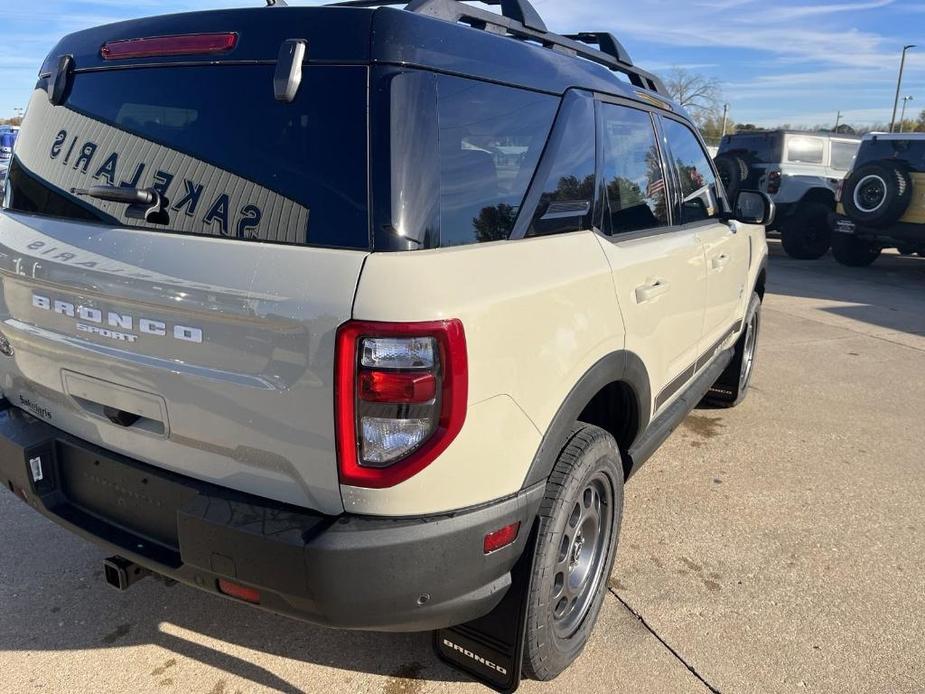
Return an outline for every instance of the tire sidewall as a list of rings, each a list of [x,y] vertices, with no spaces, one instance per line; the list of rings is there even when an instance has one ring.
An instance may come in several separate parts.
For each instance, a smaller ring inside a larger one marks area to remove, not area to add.
[[[842,200],[847,215],[855,222],[868,226],[882,227],[898,221],[908,208],[912,197],[912,181],[907,171],[898,162],[882,161],[864,165],[851,172],[846,180]],[[862,209],[855,202],[859,186],[870,180],[880,180],[884,187],[884,199],[875,209]]]
[[[618,547],[623,505],[623,477],[622,464],[617,446],[610,435],[596,427],[584,427],[595,431],[592,443],[582,453],[579,463],[573,467],[557,498],[553,517],[540,519],[533,579],[536,584],[529,607],[528,624],[544,631],[547,636],[543,657],[546,669],[555,674],[566,668],[582,651],[599,614]],[[606,553],[597,577],[588,579],[598,582],[588,610],[578,628],[566,639],[558,635],[554,626],[553,607],[551,599],[556,572],[556,560],[569,514],[581,491],[598,470],[603,472],[610,486],[611,497],[610,520],[610,536],[607,541]]]
[[[737,356],[739,363],[739,374],[738,401],[742,400],[748,392],[758,360],[761,331],[761,301],[757,294],[753,294],[749,305],[749,309],[746,316],[745,329],[742,336],[741,350],[737,344]],[[745,358],[745,351],[747,347],[748,327],[753,321],[754,343],[752,350],[751,365],[746,381],[742,382],[742,373],[746,363]]]
[[[827,216],[831,209],[822,202],[807,202],[801,204],[796,213],[786,220],[781,229],[782,243],[787,254],[796,259],[813,260],[820,258],[828,251],[831,244],[831,231],[827,222]]]
[[[748,166],[741,158],[733,155],[723,154],[725,155],[718,155],[714,160],[721,178],[723,181],[725,191],[729,200],[734,200],[736,193],[742,184],[747,179],[748,173]]]
[[[870,265],[879,257],[881,249],[868,242],[853,235],[840,233],[833,236],[832,253],[836,261],[843,265],[851,267],[864,267]]]

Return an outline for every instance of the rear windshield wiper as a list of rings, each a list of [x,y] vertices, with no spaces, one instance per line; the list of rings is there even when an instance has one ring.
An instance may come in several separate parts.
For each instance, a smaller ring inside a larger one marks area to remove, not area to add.
[[[160,193],[153,188],[135,188],[131,187],[98,185],[87,188],[71,188],[71,194],[78,196],[85,196],[106,201],[127,204],[129,206],[125,213],[127,217],[139,219],[152,223],[163,224],[169,223],[168,216],[164,208],[164,200]]]

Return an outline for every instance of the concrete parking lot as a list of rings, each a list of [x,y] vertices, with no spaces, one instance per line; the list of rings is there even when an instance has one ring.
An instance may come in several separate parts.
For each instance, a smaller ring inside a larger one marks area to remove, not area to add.
[[[751,397],[737,410],[697,409],[628,486],[623,531],[615,570],[593,640],[579,661],[554,683],[524,682],[523,692],[924,692],[925,676],[925,258],[886,255],[868,269],[843,268],[829,258],[814,262],[790,261],[774,242],[758,367]],[[104,585],[101,576],[103,553],[32,512],[8,492],[0,491],[0,684],[3,692],[196,692],[215,694],[264,691],[414,693],[482,690],[434,659],[428,636],[335,632],[270,615],[177,585],[168,587],[148,579],[121,595]]]

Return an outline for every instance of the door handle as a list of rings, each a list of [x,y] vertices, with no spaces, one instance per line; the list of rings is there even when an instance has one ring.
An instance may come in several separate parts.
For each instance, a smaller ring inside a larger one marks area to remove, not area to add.
[[[718,271],[723,269],[729,262],[730,258],[727,254],[721,254],[717,256],[714,256],[711,260],[711,268]]]
[[[669,288],[669,284],[666,280],[660,279],[649,281],[649,282],[636,288],[635,293],[636,302],[640,304],[650,301],[667,292]]]

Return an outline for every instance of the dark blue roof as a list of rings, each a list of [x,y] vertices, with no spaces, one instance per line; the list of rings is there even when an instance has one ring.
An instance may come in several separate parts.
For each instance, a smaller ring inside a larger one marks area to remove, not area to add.
[[[257,7],[158,16],[106,25],[67,35],[49,54],[41,73],[50,73],[60,55],[72,54],[76,70],[116,65],[101,58],[100,47],[107,41],[165,35],[233,31],[239,35],[235,49],[219,56],[189,56],[131,59],[132,64],[207,62],[274,61],[285,38],[306,38],[310,63],[375,63],[413,66],[559,94],[570,88],[582,88],[638,100],[641,91],[601,64],[515,39],[395,8],[319,7]],[[646,93],[645,100],[652,104],[654,94]],[[673,110],[682,111],[673,103]]]

